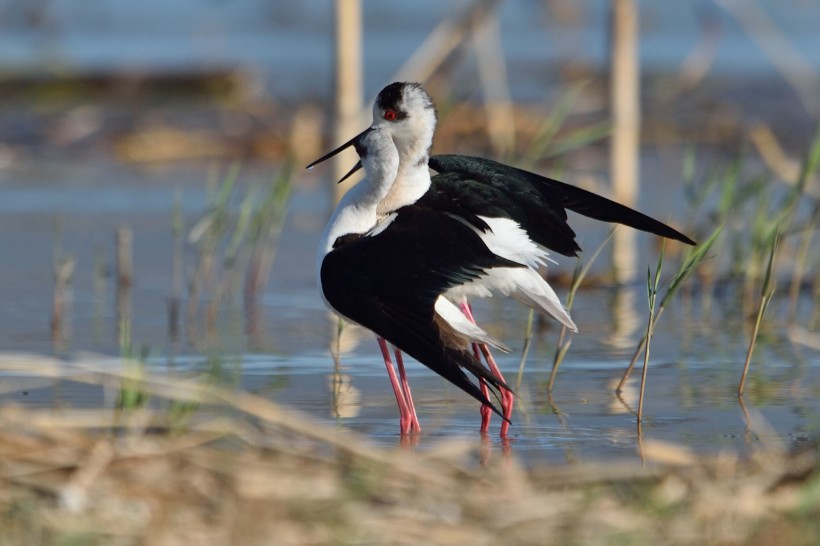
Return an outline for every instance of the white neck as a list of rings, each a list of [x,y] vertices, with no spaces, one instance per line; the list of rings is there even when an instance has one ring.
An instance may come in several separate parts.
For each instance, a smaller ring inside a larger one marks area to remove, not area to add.
[[[396,180],[399,167],[399,154],[389,134],[383,131],[373,130],[362,140],[367,149],[367,154],[362,161],[366,176],[342,197],[324,231],[319,249],[319,261],[333,249],[333,245],[339,237],[349,234],[364,234],[378,223],[377,207],[388,195]]]
[[[378,208],[378,214],[383,215],[415,202],[419,199],[429,190],[431,183],[430,173],[427,165],[429,152],[435,128],[435,118],[431,116],[426,119],[417,120],[415,126],[406,131],[397,132],[393,137],[399,156],[399,166],[395,182]]]
[[[395,182],[390,187],[383,200],[379,203],[377,211],[379,215],[385,215],[402,207],[414,203],[419,199],[429,190],[431,183],[430,173],[427,165],[426,152],[422,161],[417,159],[411,163],[401,162]]]

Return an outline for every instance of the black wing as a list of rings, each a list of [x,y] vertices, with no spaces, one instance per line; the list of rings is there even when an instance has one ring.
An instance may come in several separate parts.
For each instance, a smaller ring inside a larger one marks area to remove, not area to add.
[[[521,265],[499,257],[489,251],[478,235],[468,226],[449,215],[415,206],[409,206],[398,210],[395,217],[388,227],[376,235],[338,240],[334,249],[323,260],[320,271],[322,289],[327,302],[340,314],[371,330],[500,414],[497,409],[465,374],[466,370],[483,379],[496,388],[507,386],[490,373],[466,348],[448,344],[435,317],[434,305],[437,297],[451,287],[474,279],[491,267],[513,267]]]
[[[517,220],[537,243],[564,255],[575,255],[580,249],[575,240],[575,234],[567,223],[567,209],[597,220],[618,223],[692,245],[697,244],[688,237],[667,225],[621,204],[580,188],[484,158],[455,155],[440,155],[429,158],[429,166],[441,174],[434,177],[430,195],[431,207],[444,206],[433,201],[443,199],[452,200],[456,194],[456,185],[463,188],[457,193],[462,202],[459,206],[477,214],[508,217]],[[471,192],[464,192],[465,185],[470,187]]]

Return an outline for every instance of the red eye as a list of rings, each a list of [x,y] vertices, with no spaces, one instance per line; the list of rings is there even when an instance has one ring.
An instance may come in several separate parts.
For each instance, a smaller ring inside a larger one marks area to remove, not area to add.
[[[395,111],[391,110],[386,110],[383,116],[385,120],[390,121],[394,121],[397,119],[397,115]]]

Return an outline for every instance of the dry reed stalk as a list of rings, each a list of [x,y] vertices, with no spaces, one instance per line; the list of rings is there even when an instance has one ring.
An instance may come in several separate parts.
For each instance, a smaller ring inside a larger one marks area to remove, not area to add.
[[[801,53],[778,27],[770,16],[753,0],[717,0],[718,4],[732,16],[747,35],[769,59],[772,64],[792,87],[809,115],[816,119],[820,116],[820,78],[813,62]]]
[[[510,97],[506,66],[503,54],[503,46],[498,18],[487,17],[476,23],[472,35],[478,63],[478,70],[483,90],[484,105],[487,121],[487,132],[494,154],[503,157],[508,156],[515,148],[515,130],[514,111]]]
[[[180,331],[179,326],[180,310],[183,294],[184,260],[184,220],[181,205],[181,197],[179,191],[175,192],[171,221],[171,232],[173,244],[172,259],[172,278],[171,293],[167,302],[168,324],[168,335],[171,340],[178,340]]]
[[[708,8],[701,8],[695,12],[700,25],[698,40],[681,64],[678,71],[678,89],[676,94],[689,92],[700,84],[704,79],[713,65],[718,52],[723,31],[721,22],[712,9]]]
[[[750,131],[749,138],[767,167],[777,176],[778,180],[792,186],[804,184],[803,193],[820,202],[820,180],[814,172],[805,172],[805,166],[799,161],[789,156],[780,144],[771,128],[762,124],[757,124]]]
[[[612,138],[610,161],[614,200],[634,208],[636,203],[639,187],[640,95],[640,75],[638,49],[638,8],[635,0],[612,0],[612,44],[610,76],[611,94]],[[635,279],[637,272],[636,233],[632,230],[620,229],[615,231],[612,248],[613,270],[615,281],[620,283]]]
[[[361,0],[335,0],[335,117],[333,127],[334,147],[346,141],[357,131],[362,115],[363,90],[362,35],[362,11]],[[333,159],[334,174],[331,181],[335,204],[339,202],[348,185],[336,184],[358,159],[353,150],[346,150]]]
[[[0,519],[4,544],[48,543],[201,545],[238,544],[378,543],[495,544],[638,543],[691,544],[698,543],[767,544],[774,535],[789,543],[816,543],[820,532],[814,524],[818,478],[817,449],[790,454],[780,449],[757,451],[742,459],[728,452],[713,458],[696,457],[684,447],[642,439],[646,467],[625,460],[526,469],[506,456],[479,467],[469,462],[477,448],[454,442],[418,452],[373,448],[353,432],[342,435],[252,395],[201,386],[187,379],[148,376],[141,379],[145,388],[170,397],[194,398],[212,404],[226,403],[220,415],[196,420],[188,431],[172,432],[162,428],[162,411],[140,408],[129,418],[107,410],[36,410],[0,407]],[[69,362],[29,355],[0,355],[0,370],[31,370],[33,375],[101,382],[133,374],[116,372],[107,361]]]
[[[465,6],[457,13],[441,22],[430,34],[420,46],[392,77],[392,81],[408,80],[413,81],[427,81],[457,47],[458,47],[469,37],[471,30],[475,28],[497,8],[501,0],[475,0]]]
[[[131,286],[133,279],[133,234],[131,228],[126,226],[122,226],[116,229],[115,242],[116,246],[117,282],[118,287]]]
[[[68,327],[65,321],[66,308],[70,306],[70,296],[71,284],[76,263],[75,259],[71,255],[60,260],[54,267],[54,289],[52,301],[52,311],[50,324],[50,328],[52,341],[57,349],[61,349],[68,332]]]

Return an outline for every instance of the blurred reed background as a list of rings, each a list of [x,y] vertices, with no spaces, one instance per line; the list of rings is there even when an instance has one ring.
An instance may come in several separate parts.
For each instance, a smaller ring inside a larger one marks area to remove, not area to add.
[[[680,257],[672,247],[665,258],[698,283],[685,292],[698,294],[707,310],[718,286],[739,286],[740,314],[751,326],[741,392],[768,301],[782,293],[786,338],[816,348],[817,295],[817,123],[818,57],[808,23],[820,13],[817,6],[794,3],[792,11],[764,4],[724,1],[686,6],[641,6],[627,0],[608,3],[465,1],[452,6],[433,3],[366,5],[357,0],[343,0],[334,4],[248,1],[218,7],[191,0],[134,7],[122,1],[84,11],[72,0],[30,3],[6,2],[1,5],[6,31],[1,86],[9,100],[0,117],[2,173],[10,183],[9,210],[25,220],[31,178],[51,178],[71,193],[92,179],[134,179],[128,186],[173,179],[173,199],[165,198],[170,237],[136,233],[126,220],[114,222],[116,250],[106,258],[107,243],[95,242],[93,259],[87,258],[87,245],[65,245],[66,217],[127,209],[129,197],[114,207],[88,193],[80,207],[34,204],[35,218],[53,217],[51,238],[53,273],[50,330],[51,350],[60,355],[82,347],[136,356],[133,339],[142,339],[143,353],[162,344],[135,319],[133,286],[140,287],[141,270],[156,271],[156,253],[135,255],[135,239],[165,248],[170,275],[163,275],[167,342],[172,352],[223,347],[220,316],[241,333],[239,346],[263,350],[271,336],[259,303],[268,288],[282,289],[270,278],[293,189],[313,202],[323,202],[323,179],[333,196],[317,221],[353,182],[334,184],[355,158],[340,156],[333,176],[297,175],[295,169],[368,125],[373,94],[392,80],[422,80],[438,100],[441,120],[434,151],[483,154],[567,180],[655,214],[710,245],[712,252]],[[572,280],[566,264],[552,271],[554,284],[633,287],[654,250],[630,230],[617,228],[597,261]],[[94,323],[104,323],[106,278],[113,269],[116,288],[114,344],[91,341],[74,326],[74,280],[93,270]],[[641,327],[639,292],[615,290],[608,344],[623,349],[634,346]],[[299,253],[286,256],[281,274],[312,286],[309,244],[298,243]],[[580,222],[581,239],[588,248],[604,238],[599,228]],[[549,387],[570,344],[561,335]],[[649,345],[644,335],[617,390],[621,391],[641,348]],[[678,274],[659,309],[658,317],[682,283]],[[24,278],[38,260],[22,261],[15,278]],[[197,177],[204,181],[191,200]],[[55,175],[68,166],[66,181]]]
[[[687,278],[694,282],[683,293],[697,296],[707,318],[715,295],[728,286],[740,296],[723,305],[737,306],[749,340],[741,391],[769,301],[775,297],[782,336],[804,347],[817,348],[817,201],[818,49],[809,22],[820,18],[820,7],[799,2],[784,6],[726,1],[682,6],[640,6],[629,0],[608,3],[465,1],[452,6],[436,3],[367,5],[357,0],[340,0],[331,7],[317,2],[239,2],[218,6],[191,0],[134,6],[122,1],[82,10],[76,0],[1,3],[5,28],[0,85],[8,101],[0,113],[0,172],[7,182],[7,250],[29,241],[8,278],[22,282],[42,263],[43,248],[51,248],[50,352],[63,355],[79,348],[118,352],[129,357],[148,352],[205,352],[226,346],[265,351],[282,325],[266,324],[265,293],[292,290],[293,283],[312,289],[312,241],[334,202],[353,182],[334,184],[355,158],[340,156],[333,175],[298,172],[299,167],[367,126],[372,97],[387,81],[421,80],[436,98],[441,117],[434,151],[483,154],[566,180],[649,212],[710,244],[711,254],[680,256],[676,246],[663,255],[680,273],[664,279],[670,289],[658,310],[658,317]],[[629,229],[616,229],[596,260],[575,276],[566,262],[550,270],[556,285],[615,287],[606,343],[620,350],[638,346],[617,389],[621,390],[652,329],[640,340],[642,296],[634,289],[657,249]],[[115,285],[113,335],[101,343],[96,333],[105,329],[105,285],[110,275]],[[314,215],[281,242],[287,212],[294,201]],[[93,277],[91,336],[75,303],[87,299],[75,282]],[[140,307],[161,292],[165,332],[133,315],[158,316]],[[602,228],[578,221],[580,240],[589,250],[605,238]],[[42,284],[4,285],[12,303],[43,292]],[[14,348],[43,350],[41,331],[10,337]],[[155,231],[136,228],[119,211],[140,212]],[[109,215],[87,235],[75,227],[90,215]],[[561,335],[549,387],[570,344]],[[138,196],[151,187],[164,189],[158,206]],[[24,320],[7,319],[10,330],[38,319],[30,310]],[[290,249],[272,280],[280,242]],[[51,229],[14,230],[50,218]],[[32,189],[38,179],[49,180],[53,195]],[[141,278],[159,279],[144,298]]]
[[[811,0],[666,2],[547,0],[485,0],[397,2],[294,0],[172,1],[0,0],[0,257],[0,341],[0,467],[2,544],[351,543],[635,543],[810,544],[817,543],[820,308],[819,202],[820,4]],[[353,182],[334,184],[355,159],[342,155],[333,170],[302,171],[303,165],[369,125],[372,98],[393,80],[420,80],[434,97],[441,117],[433,152],[485,155],[613,197],[672,224],[702,243],[689,253],[630,232],[573,219],[586,254],[550,268],[551,281],[583,320],[581,337],[551,330],[547,322],[487,305],[487,327],[505,339],[524,340],[518,375],[521,429],[548,418],[569,436],[560,468],[514,455],[539,442],[522,432],[517,445],[448,441],[442,431],[420,446],[376,447],[389,434],[356,434],[348,429],[381,402],[364,403],[365,378],[345,366],[361,335],[351,328],[338,340],[320,303],[313,276],[316,239],[336,200]],[[741,456],[697,441],[727,405],[741,415],[739,428],[726,423],[723,441],[748,450]],[[578,462],[598,458],[618,434],[626,434],[632,459],[601,465]],[[616,363],[589,398],[572,389],[584,370],[595,376],[610,359]],[[653,422],[653,391],[681,406]],[[312,419],[278,403],[314,398]],[[629,376],[639,358],[643,362],[640,392]],[[650,438],[669,429],[679,446]],[[570,360],[581,370],[562,377]]]

